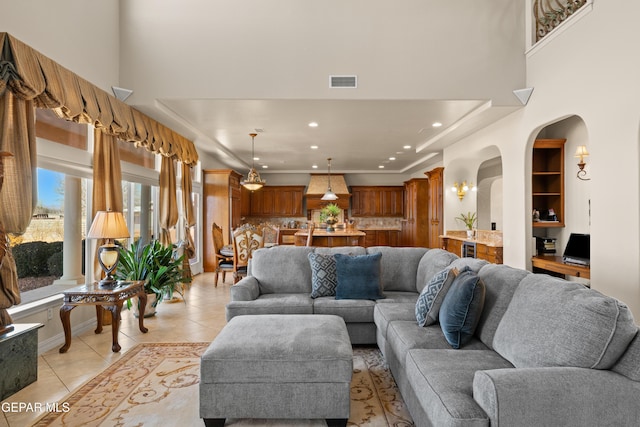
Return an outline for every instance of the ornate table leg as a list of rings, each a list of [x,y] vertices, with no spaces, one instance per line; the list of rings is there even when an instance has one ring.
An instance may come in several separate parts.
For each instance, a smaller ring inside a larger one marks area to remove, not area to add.
[[[69,348],[71,344],[71,336],[70,315],[70,311],[76,306],[63,305],[60,309],[60,316],[63,327],[65,338],[65,343],[59,350],[60,353],[65,353]]]
[[[99,305],[96,305],[97,326],[94,332],[97,334],[101,333],[103,329],[103,307]]]
[[[148,330],[143,324],[144,314],[147,302],[147,295],[144,291],[138,294],[139,302],[139,328],[141,332],[146,333],[148,332]]]
[[[118,337],[120,322],[120,313],[122,306],[122,301],[118,301],[113,305],[103,307],[112,313],[112,352],[119,352],[121,348],[118,342]]]

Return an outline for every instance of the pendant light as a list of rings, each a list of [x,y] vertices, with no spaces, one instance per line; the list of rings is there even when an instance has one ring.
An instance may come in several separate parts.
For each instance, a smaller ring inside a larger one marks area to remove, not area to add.
[[[331,158],[328,158],[328,188],[327,190],[321,198],[321,200],[329,201],[333,201],[338,199],[338,196],[332,191],[331,186],[331,174],[330,176],[331,170]]]
[[[252,166],[247,176],[246,180],[241,181],[241,185],[251,192],[258,190],[263,187],[266,183],[266,181],[261,179],[257,171],[255,170],[254,163],[255,156],[254,155],[254,139],[257,134],[255,133],[250,133],[252,140]]]

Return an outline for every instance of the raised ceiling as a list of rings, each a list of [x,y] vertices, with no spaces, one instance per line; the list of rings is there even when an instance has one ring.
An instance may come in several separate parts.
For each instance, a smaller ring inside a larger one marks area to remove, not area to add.
[[[194,141],[206,167],[207,161],[241,170],[251,165],[251,139],[248,134],[258,130],[255,142],[256,165],[261,173],[317,172],[326,170],[328,156],[332,158],[332,171],[350,173],[412,173],[439,159],[443,148],[522,107],[511,92],[524,86],[523,8],[519,1],[497,0],[488,4],[471,1],[411,0],[393,4],[384,0],[357,1],[329,0],[319,4],[289,0],[197,1],[156,6],[151,0],[121,1],[120,6],[120,86],[134,90],[128,102]],[[329,76],[339,74],[358,75],[357,88],[329,88]],[[314,128],[307,126],[311,121],[319,124]]]

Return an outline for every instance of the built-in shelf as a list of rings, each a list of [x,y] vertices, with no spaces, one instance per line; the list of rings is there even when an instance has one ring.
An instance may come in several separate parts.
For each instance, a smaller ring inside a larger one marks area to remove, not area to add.
[[[567,139],[539,139],[534,142],[532,161],[532,203],[533,209],[539,211],[541,221],[533,221],[533,228],[543,228],[564,227],[564,145]],[[550,209],[555,213],[557,221],[548,220],[548,213]]]

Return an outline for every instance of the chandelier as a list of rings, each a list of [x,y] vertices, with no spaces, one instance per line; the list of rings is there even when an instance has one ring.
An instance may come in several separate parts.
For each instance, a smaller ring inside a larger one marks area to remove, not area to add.
[[[254,139],[257,134],[255,133],[250,133],[252,140],[252,165],[250,171],[248,172],[247,179],[241,181],[241,185],[250,191],[254,191],[258,190],[263,187],[266,183],[266,181],[261,179],[259,175],[254,166],[254,162],[255,158],[254,153]]]

